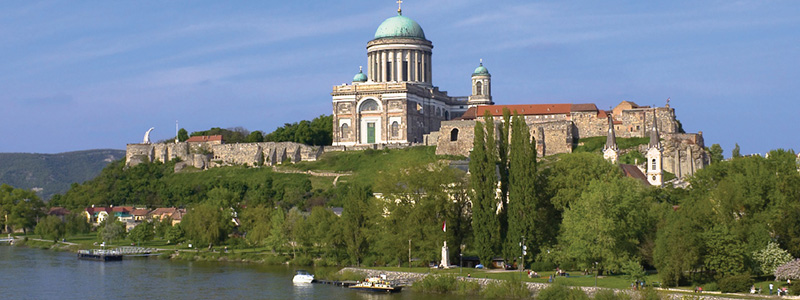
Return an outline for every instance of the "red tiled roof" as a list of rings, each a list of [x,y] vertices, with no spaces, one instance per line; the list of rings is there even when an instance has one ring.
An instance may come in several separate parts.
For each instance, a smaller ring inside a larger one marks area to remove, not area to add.
[[[147,209],[136,209],[132,211],[131,214],[135,216],[146,216],[151,211]]]
[[[49,215],[53,215],[60,216],[66,215],[70,213],[68,210],[62,207],[51,207],[48,212],[47,214]]]
[[[213,135],[211,136],[193,136],[186,140],[186,142],[207,142],[218,141],[222,142],[223,138],[222,135]]]
[[[490,105],[471,107],[462,115],[461,119],[468,120],[483,116],[487,110],[493,116],[502,116],[505,108],[507,108],[513,115],[515,112],[521,115],[538,115],[561,114],[568,114],[571,112],[572,104],[526,104],[522,105]]]
[[[118,207],[113,207],[112,210],[114,212],[130,212],[134,210],[134,207],[130,206],[116,206]]]
[[[650,185],[645,174],[640,170],[637,166],[628,164],[620,164],[619,166],[623,172],[624,172],[625,176],[637,179],[641,181],[646,185]]]
[[[598,111],[598,109],[596,105],[592,103],[587,103],[583,104],[572,104],[571,109],[571,111]]]

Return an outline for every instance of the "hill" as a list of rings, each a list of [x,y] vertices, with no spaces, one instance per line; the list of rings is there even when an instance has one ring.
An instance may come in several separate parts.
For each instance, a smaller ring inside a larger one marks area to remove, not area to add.
[[[66,192],[72,183],[82,183],[97,176],[103,168],[111,162],[125,157],[125,151],[112,149],[99,149],[51,154],[21,153],[0,153],[0,182],[22,189],[36,189],[43,199],[49,199],[52,195]]]

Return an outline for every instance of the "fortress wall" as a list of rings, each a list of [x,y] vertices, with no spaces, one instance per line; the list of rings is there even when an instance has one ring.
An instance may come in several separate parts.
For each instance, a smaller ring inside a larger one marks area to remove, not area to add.
[[[575,126],[576,132],[573,136],[574,139],[586,138],[587,137],[606,136],[608,131],[608,120],[603,118],[597,118],[597,111],[591,111],[589,112],[572,112],[571,116],[572,116],[571,120]]]
[[[573,134],[573,123],[570,121],[563,120],[565,121],[539,122],[532,124],[528,124],[531,131],[531,136],[535,138],[538,137],[537,142],[537,152],[539,152],[541,156],[551,155],[561,153],[572,153]],[[543,145],[540,142],[542,131],[543,131],[544,138]],[[541,150],[538,149],[540,145],[544,148]]]
[[[623,122],[621,129],[616,131],[617,136],[626,138],[631,137],[647,137],[652,126],[653,122],[653,108],[638,108],[623,111],[619,121]],[[659,133],[677,133],[678,129],[678,125],[673,108],[667,107],[655,107]]]
[[[153,161],[153,144],[128,144],[126,147],[126,166],[134,166],[140,164],[140,163],[151,162]]]
[[[457,120],[442,122],[438,136],[438,137],[435,141],[436,151],[436,155],[459,155],[468,157],[473,146],[475,121]],[[451,140],[453,130],[459,130],[455,141]]]
[[[126,165],[133,166],[140,163],[158,161],[165,162],[178,158],[189,163],[196,168],[205,169],[212,167],[231,165],[240,165],[257,166],[266,163],[272,165],[285,161],[292,162],[317,160],[322,151],[322,147],[312,146],[288,142],[277,143],[273,142],[253,143],[221,144],[217,142],[209,142],[191,143],[181,142],[183,143],[153,144],[127,144]]]
[[[241,165],[254,166],[261,165],[263,162],[262,148],[256,143],[238,143],[236,144],[225,144],[211,145],[211,151],[213,152],[212,161],[220,165]]]

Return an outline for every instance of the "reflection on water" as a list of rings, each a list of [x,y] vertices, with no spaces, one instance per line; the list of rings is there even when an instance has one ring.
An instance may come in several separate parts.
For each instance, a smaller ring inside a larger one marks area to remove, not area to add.
[[[327,284],[313,284],[293,285],[292,280],[295,270],[288,266],[274,266],[234,263],[173,261],[154,258],[127,258],[120,262],[102,262],[78,260],[74,253],[6,246],[0,246],[0,298],[5,299],[150,299],[154,298],[175,299],[364,299],[372,300],[397,299],[443,300],[460,298],[455,296],[413,293],[409,290],[394,294],[379,294],[360,292]],[[315,269],[307,269],[313,274]]]

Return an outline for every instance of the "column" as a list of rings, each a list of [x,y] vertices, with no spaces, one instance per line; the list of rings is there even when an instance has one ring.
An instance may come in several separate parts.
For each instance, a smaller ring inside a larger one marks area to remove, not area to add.
[[[368,56],[368,67],[367,65],[368,71],[368,76],[369,80],[373,80],[374,82],[374,77],[373,72],[374,68],[372,67],[373,65],[373,53],[369,53]]]
[[[421,73],[422,77],[420,81],[425,82],[427,82],[427,75],[425,70],[427,69],[426,56],[424,52],[421,55],[421,63],[422,69],[420,75]]]
[[[385,75],[386,73],[386,63],[387,56],[385,51],[380,51],[380,59],[378,63],[379,63],[380,67],[380,72],[379,79],[380,77],[380,82],[385,82],[387,79]]]
[[[396,50],[395,53],[394,62],[395,60],[394,66],[396,77],[395,77],[397,82],[403,81],[402,80],[402,50]]]
[[[432,65],[431,54],[429,54],[426,56],[427,60],[427,67],[426,69],[427,73],[427,77],[426,75],[427,82],[432,84]]]

